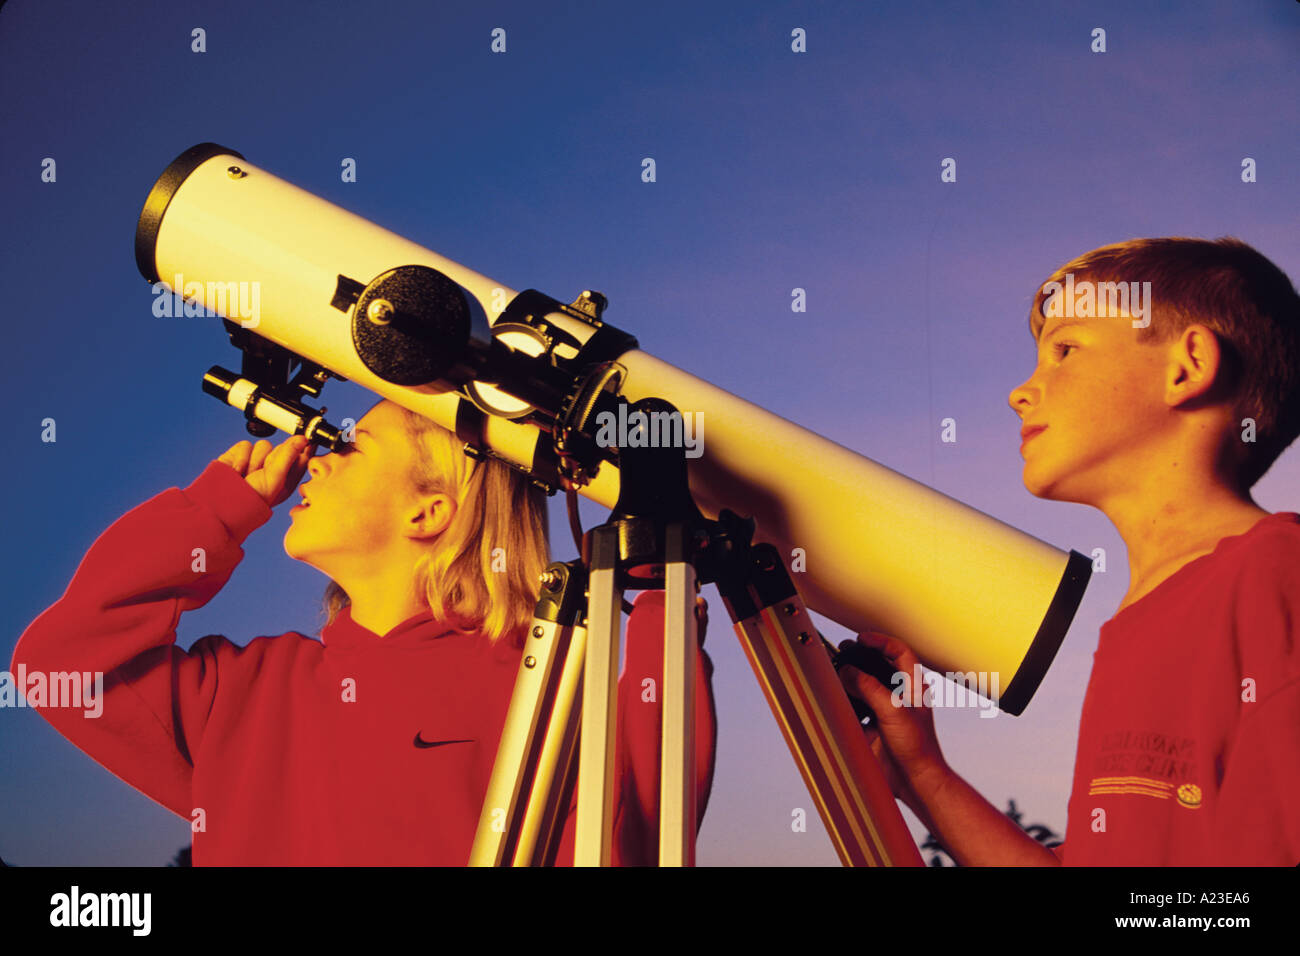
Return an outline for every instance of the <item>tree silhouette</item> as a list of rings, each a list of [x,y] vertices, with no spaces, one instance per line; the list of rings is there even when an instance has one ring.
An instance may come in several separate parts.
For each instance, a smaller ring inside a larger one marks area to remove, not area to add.
[[[1054,831],[1042,823],[1025,824],[1022,821],[1023,813],[1018,808],[1014,799],[1009,798],[1005,815],[1041,844],[1050,849],[1060,846],[1062,841]],[[933,834],[927,832],[925,841],[921,845],[921,851],[935,851],[927,864],[932,867],[953,866],[960,866],[936,839]]]

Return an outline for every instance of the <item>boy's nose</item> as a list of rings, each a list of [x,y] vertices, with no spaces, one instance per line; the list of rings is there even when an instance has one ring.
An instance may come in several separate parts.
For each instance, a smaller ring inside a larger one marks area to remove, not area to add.
[[[1012,390],[1009,395],[1008,402],[1012,410],[1023,419],[1033,405],[1033,393],[1030,388],[1031,379]]]

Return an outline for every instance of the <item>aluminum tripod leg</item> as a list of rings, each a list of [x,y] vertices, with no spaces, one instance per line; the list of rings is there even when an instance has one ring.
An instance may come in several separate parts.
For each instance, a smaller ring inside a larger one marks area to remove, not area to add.
[[[577,773],[576,755],[581,716],[576,704],[581,695],[585,654],[586,629],[578,627],[573,631],[534,778],[514,858],[515,866],[554,865],[573,790],[572,785]]]
[[[563,823],[558,799],[545,799],[567,788],[552,786],[557,772],[563,781],[577,728],[571,709],[580,680],[585,631],[574,624],[583,577],[574,566],[556,563],[547,568],[537,612],[529,631],[469,861],[470,865],[530,864],[554,848],[556,829]],[[530,799],[534,789],[543,795],[541,800]],[[539,791],[537,781],[545,782]]]
[[[922,865],[921,857],[820,638],[774,547],[759,544],[754,550],[756,560],[751,577],[741,582],[719,583],[723,597],[756,676],[844,865]]]
[[[578,866],[609,866],[612,858],[613,782],[622,590],[617,586],[616,571],[618,552],[617,527],[604,526],[591,530],[592,542],[589,581],[587,638],[582,699],[582,728],[580,737],[577,823],[574,864]]]
[[[665,598],[663,678],[659,832],[659,862],[661,866],[694,866],[697,815],[695,769],[695,677],[698,640],[695,601],[697,589],[695,568],[688,560],[684,525],[669,525],[666,544],[668,561],[665,565]]]
[[[596,704],[586,712],[584,672],[591,640],[587,628],[557,626],[553,614],[544,618],[541,605],[530,630],[471,854],[471,865],[533,865],[553,863],[576,775],[581,781],[584,768],[588,787],[579,793],[578,841],[575,845],[575,864],[607,865],[612,857],[613,748],[616,718],[620,592],[616,590],[614,566],[605,567],[599,544],[594,546],[589,594],[589,622],[607,621],[593,673],[607,677],[608,681],[594,680]],[[661,783],[660,802],[660,865],[693,865],[696,812],[694,736],[695,665],[698,643],[694,598],[697,590],[694,567],[683,561],[665,564],[666,605],[664,644]],[[603,735],[606,739],[580,769],[575,763],[579,740]],[[590,726],[582,724],[584,712],[597,714]],[[683,533],[679,528],[668,540],[680,540]],[[616,532],[609,532],[610,546],[616,546]],[[602,618],[593,611],[602,606],[608,609]],[[680,543],[670,553],[683,554]],[[583,697],[583,710],[574,705]]]
[[[612,854],[612,808],[621,594],[616,582],[617,528],[594,529],[587,628],[547,626],[539,615],[521,667],[470,862],[487,865],[551,863],[570,801],[576,736],[581,738],[576,864],[609,865]],[[757,677],[842,861],[850,865],[921,865],[921,859],[806,610],[773,548],[760,544],[745,573],[718,585]],[[660,865],[692,865],[695,839],[694,672],[697,651],[694,566],[688,561],[668,560],[663,568],[666,588],[660,812]],[[666,541],[669,558],[685,557],[680,526],[670,526]],[[581,684],[581,718],[575,706]]]

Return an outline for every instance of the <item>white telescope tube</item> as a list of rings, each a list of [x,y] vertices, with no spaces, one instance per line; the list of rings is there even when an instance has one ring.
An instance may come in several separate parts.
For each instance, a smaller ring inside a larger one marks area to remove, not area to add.
[[[701,414],[706,428],[701,457],[687,459],[691,491],[703,514],[714,519],[722,507],[757,520],[756,540],[771,542],[789,561],[794,549],[802,549],[807,570],[791,574],[809,608],[855,631],[875,629],[901,637],[932,670],[965,674],[1010,714],[1023,712],[1064,637],[1090,575],[1091,561],[1076,552],[1065,552],[634,348],[617,359],[627,371],[620,392],[629,402],[652,396],[668,401],[688,417]],[[450,278],[493,323],[518,292],[300,189],[213,143],[183,153],[160,177],[142,211],[136,238],[137,263],[145,277],[201,302],[273,342],[454,431],[463,396],[442,386],[398,386],[375,375],[362,363],[352,342],[352,316],[330,305],[341,275],[365,284],[396,266],[425,265]],[[491,451],[527,469],[550,438],[535,426],[488,416],[483,437]],[[612,509],[618,499],[618,471],[607,461],[581,494]],[[238,315],[228,306],[239,283],[256,283],[259,315]],[[561,312],[549,318],[584,342],[594,329]]]

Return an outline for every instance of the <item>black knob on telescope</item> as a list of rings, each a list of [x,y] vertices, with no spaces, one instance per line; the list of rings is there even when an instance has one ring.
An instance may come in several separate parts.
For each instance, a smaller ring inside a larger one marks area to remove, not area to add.
[[[831,654],[833,665],[838,672],[844,665],[850,665],[872,676],[887,689],[896,689],[895,676],[896,668],[879,649],[863,645],[854,640],[844,640],[836,650],[824,637],[823,642]],[[860,721],[870,720],[874,725],[877,716],[866,702],[850,695],[850,701]]]
[[[408,265],[391,269],[377,277],[360,293],[353,308],[352,337],[356,353],[369,370],[385,381],[404,386],[442,383],[457,387],[473,379],[485,360],[492,341],[485,318],[478,315],[467,293],[447,276],[425,265]]]

